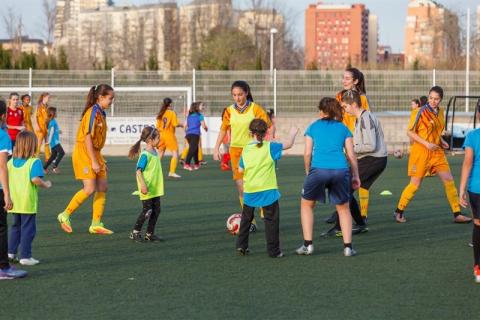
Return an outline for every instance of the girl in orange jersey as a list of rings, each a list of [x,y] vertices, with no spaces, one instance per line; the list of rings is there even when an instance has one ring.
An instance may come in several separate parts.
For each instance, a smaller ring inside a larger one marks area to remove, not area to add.
[[[163,104],[160,111],[157,116],[156,126],[160,133],[160,142],[158,147],[160,158],[162,158],[166,150],[171,152],[172,155],[168,177],[175,178],[177,179],[182,177],[175,173],[178,162],[178,143],[175,135],[175,131],[177,127],[183,127],[183,125],[179,123],[176,113],[172,110],[173,108],[172,103],[172,99],[167,97],[163,100]]]
[[[37,127],[35,132],[38,140],[37,149],[37,156],[39,156],[42,144],[45,142],[48,134],[47,122],[48,116],[47,112],[48,104],[50,96],[49,93],[43,93],[39,96],[36,112],[36,117]],[[45,159],[50,159],[50,148],[45,144]]]
[[[220,161],[220,147],[228,130],[231,130],[231,140],[229,150],[234,181],[238,191],[241,206],[243,206],[243,174],[239,170],[239,164],[243,149],[250,141],[249,128],[250,122],[254,119],[262,119],[270,126],[271,124],[268,115],[262,107],[254,102],[251,92],[250,87],[246,81],[235,81],[231,87],[231,93],[235,104],[230,105],[225,112],[222,118],[222,123],[218,137],[214,148],[214,152],[213,156],[216,161]],[[252,222],[251,232],[256,230],[256,225]]]
[[[31,131],[33,132],[33,128],[32,119],[31,119],[33,111],[33,107],[30,105],[31,99],[30,95],[26,94],[21,96],[21,98],[22,104],[17,108],[19,108],[23,111],[24,117],[24,125],[26,130]]]
[[[64,211],[57,216],[58,220],[63,230],[68,233],[72,232],[70,217],[91,194],[94,194],[93,205],[93,213],[92,222],[88,232],[94,234],[112,234],[112,231],[104,227],[102,221],[106,199],[106,192],[108,187],[107,178],[107,169],[106,162],[101,153],[106,140],[107,127],[105,110],[112,104],[114,97],[114,92],[113,88],[106,84],[92,86],[88,94],[80,125],[77,131],[77,135],[72,157],[74,173],[77,180],[82,180],[83,188],[75,194]]]

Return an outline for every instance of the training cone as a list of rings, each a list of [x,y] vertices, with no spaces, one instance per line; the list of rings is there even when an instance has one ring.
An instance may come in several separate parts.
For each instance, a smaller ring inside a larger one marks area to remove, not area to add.
[[[388,196],[392,195],[392,192],[388,190],[385,190],[381,192],[380,195],[384,196]]]

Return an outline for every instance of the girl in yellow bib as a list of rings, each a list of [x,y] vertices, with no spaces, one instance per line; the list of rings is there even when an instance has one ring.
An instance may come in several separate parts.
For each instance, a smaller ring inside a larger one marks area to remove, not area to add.
[[[176,113],[172,109],[172,104],[173,102],[171,98],[166,98],[163,100],[163,104],[160,111],[157,116],[156,126],[160,134],[160,140],[158,148],[160,154],[160,158],[162,158],[166,150],[171,152],[172,155],[168,177],[178,179],[182,177],[175,172],[177,167],[178,161],[178,145],[175,133],[176,127],[183,127],[183,125],[179,123]]]
[[[41,160],[35,157],[37,146],[37,139],[34,133],[30,131],[21,131],[17,136],[12,159],[7,163],[8,170],[10,194],[13,203],[13,207],[8,212],[13,214],[14,223],[11,228],[8,251],[9,260],[15,260],[18,248],[20,247],[20,264],[25,265],[35,265],[40,262],[32,257],[32,243],[36,234],[36,215],[38,207],[38,187],[48,188],[52,185],[50,181],[44,181],[42,178],[44,174]]]
[[[131,160],[140,155],[136,168],[136,172],[138,192],[143,208],[130,235],[130,239],[140,242],[147,241],[157,241],[162,240],[154,234],[156,223],[161,210],[160,205],[160,197],[164,195],[163,175],[160,157],[156,149],[160,139],[160,134],[156,128],[146,127],[142,131],[141,136],[137,143],[130,148],[129,157]],[[149,220],[147,229],[144,239],[140,233],[143,225],[147,219]],[[146,148],[140,153],[140,146],[142,141],[146,143]]]
[[[239,171],[244,173],[243,179],[244,195],[244,201],[239,233],[237,240],[237,252],[242,255],[249,253],[248,244],[250,226],[253,220],[255,207],[263,208],[264,213],[265,233],[267,244],[267,251],[270,257],[275,258],[284,257],[280,248],[279,233],[279,202],[280,194],[278,190],[276,175],[275,162],[281,158],[283,150],[286,150],[292,147],[299,128],[292,128],[288,142],[284,144],[274,142],[264,141],[268,128],[267,123],[261,119],[254,119],[249,126],[249,131],[254,140],[245,146],[242,153],[239,165]]]
[[[92,234],[112,234],[112,231],[104,227],[102,221],[106,199],[106,192],[108,187],[107,178],[107,170],[106,161],[100,152],[105,145],[107,130],[106,115],[105,111],[112,104],[114,97],[114,91],[112,87],[106,84],[101,84],[92,87],[88,93],[87,100],[82,116],[80,126],[78,127],[76,141],[72,155],[72,160],[75,178],[83,182],[83,188],[75,194],[63,212],[59,214],[57,218],[63,230],[69,234],[73,231],[71,226],[70,217],[90,195],[94,194],[92,221],[89,231]]]
[[[235,104],[228,107],[225,112],[222,119],[222,123],[215,147],[213,156],[216,161],[220,161],[220,146],[228,130],[231,130],[231,140],[229,150],[234,181],[238,191],[241,206],[243,206],[243,173],[239,171],[239,164],[241,155],[244,147],[249,144],[250,140],[249,130],[249,126],[252,120],[257,119],[263,119],[269,128],[271,124],[268,115],[262,107],[254,102],[250,87],[246,81],[235,81],[231,87],[231,93]],[[256,227],[252,223],[252,232]]]
[[[46,122],[48,118],[47,109],[50,96],[49,93],[42,93],[39,98],[36,110],[36,114],[35,116],[37,125],[36,129],[37,143],[37,156],[39,156],[42,144],[46,143],[46,139],[48,134],[48,130]],[[50,157],[50,149],[48,145],[45,145],[45,158],[47,161]]]

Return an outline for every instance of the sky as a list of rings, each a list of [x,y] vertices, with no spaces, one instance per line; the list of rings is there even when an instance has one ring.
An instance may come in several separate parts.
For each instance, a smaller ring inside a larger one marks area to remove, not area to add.
[[[384,45],[390,45],[395,53],[403,51],[404,32],[404,28],[407,10],[408,0],[326,0],[322,3],[333,4],[341,4],[364,3],[370,11],[378,16],[379,24],[379,44]],[[21,13],[25,27],[25,33],[32,38],[41,38],[43,33],[42,0],[1,0],[0,13],[1,18],[7,13],[8,8],[12,8],[17,14]],[[270,2],[275,3],[280,10],[283,11],[287,18],[293,25],[293,37],[298,44],[304,46],[304,14],[305,10],[309,4],[315,4],[317,0],[269,0]],[[476,17],[476,9],[480,4],[480,0],[436,0],[440,3],[458,13],[460,20],[462,21],[466,20],[466,8],[470,6],[472,13],[472,23],[475,23]],[[131,4],[136,5],[163,2],[166,0],[116,0],[115,4]],[[7,38],[3,17],[0,22],[0,38]],[[243,5],[249,0],[234,0],[234,4]],[[177,0],[178,4],[191,2],[188,0]]]

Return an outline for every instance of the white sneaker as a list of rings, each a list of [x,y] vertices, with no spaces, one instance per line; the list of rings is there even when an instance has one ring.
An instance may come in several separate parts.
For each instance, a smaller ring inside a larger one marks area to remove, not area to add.
[[[181,176],[175,173],[170,173],[169,172],[168,177],[177,179],[181,178]]]
[[[354,249],[349,247],[345,247],[344,250],[344,256],[347,257],[355,256],[357,253]]]
[[[303,245],[299,248],[296,250],[296,254],[299,255],[312,255],[314,251],[314,247],[313,244],[311,244],[307,246]]]
[[[15,254],[12,254],[8,253],[8,259],[13,260],[15,260],[16,256],[15,258]]]
[[[40,261],[35,259],[32,256],[31,258],[25,259],[20,259],[19,263],[22,265],[31,266],[35,265],[39,263],[40,263]]]

